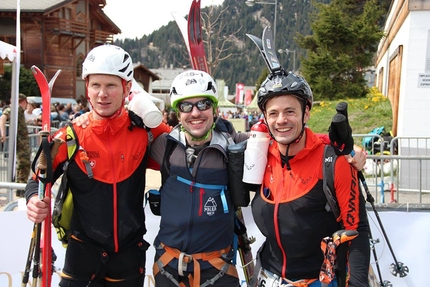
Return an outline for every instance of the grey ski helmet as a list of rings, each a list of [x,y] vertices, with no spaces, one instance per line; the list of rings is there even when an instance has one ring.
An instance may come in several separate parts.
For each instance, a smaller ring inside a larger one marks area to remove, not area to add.
[[[309,107],[309,111],[312,107],[313,101],[313,96],[312,91],[309,85],[305,79],[291,72],[287,74],[282,68],[279,72],[273,73],[268,75],[266,79],[262,84],[257,94],[257,103],[261,111],[265,111],[265,106],[267,101],[272,98],[277,96],[284,95],[293,95],[302,100],[304,100]]]

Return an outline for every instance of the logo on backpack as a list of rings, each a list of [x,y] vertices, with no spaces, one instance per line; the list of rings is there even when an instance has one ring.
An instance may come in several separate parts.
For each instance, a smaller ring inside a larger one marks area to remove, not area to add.
[[[206,202],[204,206],[204,210],[208,216],[210,216],[214,215],[217,209],[217,205],[215,199],[211,197],[209,197],[209,198]]]

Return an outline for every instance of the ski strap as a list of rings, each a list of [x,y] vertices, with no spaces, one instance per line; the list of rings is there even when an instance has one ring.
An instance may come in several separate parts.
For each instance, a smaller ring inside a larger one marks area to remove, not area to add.
[[[53,171],[52,164],[51,151],[51,147],[54,143],[50,143],[47,137],[43,137],[42,136],[41,143],[32,163],[32,170],[36,175],[37,173],[38,180],[42,182],[44,184],[53,182]],[[40,159],[42,152],[46,159],[46,165],[45,176],[40,176],[36,171],[36,165]]]

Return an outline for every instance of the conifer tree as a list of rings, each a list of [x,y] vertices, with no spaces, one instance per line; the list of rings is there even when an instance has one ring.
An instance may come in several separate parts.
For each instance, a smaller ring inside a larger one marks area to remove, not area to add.
[[[367,88],[365,84],[364,75],[366,68],[372,66],[379,42],[383,34],[380,24],[382,19],[385,15],[385,10],[381,8],[377,0],[334,0],[329,4],[315,4],[319,11],[312,15],[312,34],[307,36],[299,34],[296,38],[299,45],[307,50],[307,57],[301,61],[301,71],[313,89],[314,95],[317,100],[329,100],[364,97],[367,93]]]

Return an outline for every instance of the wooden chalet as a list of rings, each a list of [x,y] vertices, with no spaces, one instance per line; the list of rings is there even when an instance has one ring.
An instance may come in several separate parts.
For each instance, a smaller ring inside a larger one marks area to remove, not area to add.
[[[122,32],[103,11],[107,0],[20,0],[21,54],[21,63],[26,69],[36,64],[44,73],[49,81],[59,68],[62,71],[55,84],[53,90],[53,97],[76,98],[85,94],[85,82],[81,79],[82,65],[86,55],[92,48],[107,43],[113,43],[113,36]],[[0,40],[13,45],[16,45],[16,21],[17,17],[16,0],[0,0]],[[147,90],[153,80],[157,81],[158,77],[148,70],[139,66],[140,81]],[[0,67],[3,63],[0,58]]]

